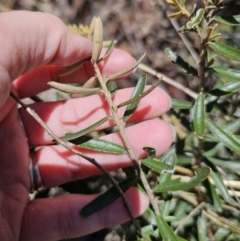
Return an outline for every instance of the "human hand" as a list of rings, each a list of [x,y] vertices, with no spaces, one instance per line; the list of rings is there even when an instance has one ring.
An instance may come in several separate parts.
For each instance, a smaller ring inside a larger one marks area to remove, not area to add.
[[[21,98],[32,96],[48,88],[46,83],[50,81],[69,82],[84,82],[95,73],[90,65],[86,65],[81,69],[66,77],[57,77],[56,73],[60,66],[67,66],[90,56],[92,47],[91,41],[71,33],[59,19],[49,14],[19,11],[0,14],[0,44],[1,48],[0,63],[0,201],[0,240],[47,241],[63,239],[85,235],[103,228],[116,225],[130,219],[120,199],[104,209],[86,218],[80,216],[79,211],[98,195],[66,195],[50,199],[38,199],[29,201],[30,180],[29,169],[29,146],[47,145],[34,154],[41,176],[43,184],[48,188],[60,185],[67,182],[101,173],[97,168],[78,156],[74,155],[62,147],[49,145],[52,139],[31,116],[21,109],[20,113],[27,136],[26,136],[20,121],[16,102],[9,96],[10,88]],[[162,89],[158,88],[147,96],[143,98],[135,112],[129,121],[134,122],[143,121],[126,129],[128,135],[134,151],[138,157],[143,157],[144,153],[142,147],[148,145],[156,148],[157,155],[162,154],[170,146],[174,136],[172,129],[167,123],[153,118],[159,116],[169,109],[171,103],[167,94]],[[31,106],[58,136],[70,131],[77,131],[102,118],[108,114],[108,107],[100,94],[81,98],[49,103],[36,103]],[[107,61],[100,64],[101,71],[106,75],[117,72],[133,64],[133,59],[125,52],[118,50],[114,50]],[[133,165],[131,161],[126,155],[101,154],[84,150],[84,153],[94,158],[109,171]],[[130,188],[125,194],[134,215],[137,216],[144,212],[148,205],[148,199],[135,188]],[[120,103],[128,99],[131,94],[132,88],[118,91],[114,99],[114,103]],[[102,137],[106,139],[121,144],[121,137],[116,133]],[[103,124],[100,129],[106,128],[114,124],[110,121]],[[120,109],[120,116],[124,111]]]

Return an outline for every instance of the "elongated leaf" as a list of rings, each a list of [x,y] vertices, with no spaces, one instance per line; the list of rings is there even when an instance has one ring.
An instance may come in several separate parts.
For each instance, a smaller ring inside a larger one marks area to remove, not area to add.
[[[172,229],[167,223],[162,216],[157,216],[156,221],[157,221],[158,229],[164,241],[178,241],[178,239],[176,235],[174,233]]]
[[[216,96],[221,96],[226,95],[232,93],[234,93],[240,89],[240,81],[231,81],[227,83],[218,88],[212,89],[209,93]]]
[[[141,162],[145,165],[150,168],[154,171],[160,173],[164,170],[171,171],[169,170],[173,170],[173,166],[167,164],[162,162],[155,158],[154,159],[152,158],[146,158],[147,159],[143,159]]]
[[[196,175],[188,181],[187,182],[181,181],[181,179],[180,178],[174,179],[170,181],[162,183],[159,183],[154,190],[157,193],[172,191],[182,190],[189,189],[197,185],[202,181],[208,176],[210,172],[210,168],[208,167],[203,167],[196,170]]]
[[[230,202],[230,197],[227,189],[224,183],[223,182],[222,178],[220,174],[212,171],[211,176],[213,178],[215,185],[219,191],[224,200],[228,202],[229,200]]]
[[[193,122],[194,130],[199,139],[203,138],[205,130],[205,108],[204,97],[203,93],[199,93],[198,98],[197,96],[196,102],[194,106],[194,111]]]
[[[112,203],[118,198],[121,196],[119,194],[115,187],[111,187],[111,188],[86,205],[80,212],[80,214],[82,217],[86,217],[91,215],[96,212],[108,206]],[[136,183],[137,179],[136,177],[131,177],[119,183],[119,187],[121,188],[123,192],[127,191],[128,189]]]
[[[160,158],[161,161],[166,163],[172,166],[175,166],[176,164],[176,160],[177,159],[173,158],[173,156],[176,152],[176,148],[175,145],[172,145]]]
[[[214,18],[216,21],[220,23],[229,25],[234,26],[240,25],[240,15],[224,16],[215,15]]]
[[[71,140],[68,141],[72,143],[73,143],[80,146],[80,147],[92,150],[109,153],[122,154],[126,152],[124,147],[118,144],[101,139],[92,138],[85,136],[81,136],[81,137]]]
[[[233,134],[231,135],[223,130],[223,129],[218,126],[213,122],[211,120],[207,119],[206,122],[208,128],[217,139],[223,143],[230,149],[238,153],[240,153],[240,144],[234,136]]]
[[[117,90],[117,86],[116,81],[108,81],[107,84],[107,88],[109,92],[110,92],[112,97],[114,96]]]
[[[151,87],[149,88],[141,94],[141,95],[131,99],[122,103],[117,106],[119,108],[127,105],[139,100],[150,93],[150,92],[154,90],[162,80],[162,78],[159,79],[151,85]]]
[[[236,61],[240,61],[240,50],[235,48],[233,48],[225,44],[219,42],[215,42],[211,41],[213,42],[209,42],[209,47],[213,49],[216,53],[229,59],[236,60]]]
[[[138,61],[128,68],[127,68],[112,75],[107,78],[107,80],[113,80],[127,73],[128,73],[134,69],[140,64],[144,57],[145,57],[146,53],[144,53],[140,58]]]
[[[134,89],[130,99],[137,98],[135,97],[141,96],[141,95],[143,92],[146,85],[147,77],[147,75],[146,74],[142,74],[139,79]],[[129,104],[126,109],[123,116],[123,121],[126,122],[131,116],[138,105],[138,104],[140,100],[138,100],[134,102]]]
[[[208,181],[208,185],[209,185],[212,197],[214,206],[217,211],[220,212],[222,211],[222,206],[220,198],[216,191],[215,187],[213,186],[209,180]]]
[[[193,103],[189,101],[178,99],[172,99],[172,104],[171,108],[182,109],[188,109],[192,107],[193,105]]]
[[[205,12],[204,10],[200,8],[201,9],[198,9],[194,17],[188,22],[187,23],[186,25],[188,29],[191,29],[198,25],[199,25],[203,18]]]
[[[166,48],[165,51],[166,55],[170,58],[173,63],[179,65],[182,69],[185,72],[194,76],[198,76],[198,74],[197,70],[185,61],[182,58],[169,48]]]
[[[225,68],[227,67],[214,66],[212,69],[222,78],[228,81],[234,81],[232,80],[240,81],[240,71],[233,69]]]
[[[106,52],[102,58],[100,59],[102,60],[106,59],[110,54],[112,51],[113,50],[115,41],[113,40],[112,40]]]
[[[204,216],[199,216],[197,220],[198,237],[198,241],[206,241],[207,239],[207,227],[206,220]]]
[[[98,60],[101,53],[103,41],[103,28],[101,19],[98,16],[95,20],[94,24],[93,41],[92,57],[92,61],[95,63],[97,63]]]
[[[217,166],[221,167],[225,169],[230,170],[234,172],[239,172],[240,170],[240,164],[239,160],[225,160],[221,159],[208,156],[205,157],[212,163]]]
[[[180,11],[172,13],[168,15],[168,18],[176,18],[182,15],[182,11],[180,9]]]
[[[98,88],[86,88],[78,86],[74,86],[69,84],[64,84],[52,81],[47,84],[54,88],[63,92],[73,94],[95,94],[97,93],[102,89]]]
[[[62,137],[60,139],[68,141],[76,139],[84,135],[85,135],[94,130],[102,124],[108,120],[108,117],[104,117],[106,118],[103,118],[97,122],[90,126],[80,131],[73,133],[67,133]]]

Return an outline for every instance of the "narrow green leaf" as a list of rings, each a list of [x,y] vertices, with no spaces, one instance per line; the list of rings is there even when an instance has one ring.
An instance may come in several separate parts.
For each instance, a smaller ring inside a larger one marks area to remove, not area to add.
[[[68,141],[76,139],[84,135],[85,135],[94,130],[102,124],[108,120],[108,117],[105,117],[103,118],[92,125],[80,131],[73,133],[67,133],[62,137],[60,137],[60,139]]]
[[[110,54],[112,51],[114,47],[115,42],[116,41],[112,40],[107,50],[104,55],[101,59],[102,60],[106,59]]]
[[[192,107],[193,105],[193,103],[189,101],[178,99],[172,99],[172,104],[171,108],[182,109],[188,109]]]
[[[240,164],[239,160],[225,160],[221,159],[208,156],[205,157],[209,160],[209,161],[215,165],[223,168],[227,170],[230,170],[234,172],[240,172]]]
[[[157,221],[158,229],[164,241],[178,241],[178,240],[172,229],[167,223],[162,216],[157,216],[156,221]]]
[[[98,139],[85,136],[81,136],[81,137],[71,140],[69,140],[70,142],[75,144],[83,148],[97,151],[109,153],[119,154],[123,154],[126,152],[124,147],[118,144],[101,139]]]
[[[237,92],[240,88],[240,81],[230,81],[218,88],[215,88],[208,92],[212,95],[219,96],[227,95],[228,94]]]
[[[157,185],[154,191],[157,193],[172,191],[182,190],[189,189],[197,185],[202,181],[208,176],[210,172],[210,168],[208,167],[203,167],[196,170],[196,175],[188,181],[186,182],[180,180],[182,179],[179,178],[168,181],[169,182],[160,183]]]
[[[193,67],[185,61],[173,51],[169,48],[166,48],[165,51],[166,55],[170,58],[173,63],[179,65],[182,69],[185,72],[189,74],[194,76],[198,76],[198,71]]]
[[[207,229],[206,220],[204,216],[199,216],[197,220],[198,237],[198,241],[206,241],[207,239]]]
[[[128,73],[134,69],[140,64],[144,57],[145,57],[146,53],[144,53],[137,62],[136,62],[131,66],[127,68],[112,75],[108,77],[107,76],[107,80],[113,80],[127,73]]]
[[[111,187],[111,188],[107,190],[107,191],[100,195],[95,199],[89,203],[80,211],[80,215],[83,217],[85,217],[89,216],[98,211],[108,206],[112,203],[118,198],[121,196],[119,194],[115,187]],[[120,188],[121,188],[123,192],[127,191],[128,189],[136,183],[137,179],[136,177],[132,177],[123,181],[118,184]]]
[[[221,128],[215,124],[215,123],[208,119],[206,119],[206,123],[208,128],[217,139],[223,143],[230,149],[238,153],[240,153],[240,143],[236,138],[235,139],[233,134],[230,134],[226,132]]]
[[[166,163],[172,166],[175,166],[176,164],[176,157],[175,159],[173,155],[176,153],[176,149],[175,145],[172,145],[160,158],[161,161]]]
[[[188,22],[187,23],[186,25],[188,29],[192,29],[196,26],[200,24],[203,18],[205,11],[201,8],[199,9],[198,9],[195,16]]]
[[[234,81],[232,80],[240,81],[240,71],[233,69],[225,68],[227,67],[214,66],[212,69],[223,79],[227,80],[228,81]]]
[[[235,120],[234,120],[226,125],[224,127],[225,132],[226,130],[230,132],[235,133],[240,130],[240,118],[239,118]]]
[[[236,61],[240,61],[240,50],[235,48],[233,48],[225,44],[218,42],[211,41],[213,42],[209,42],[209,47],[213,49],[216,53],[229,59],[236,60]]]
[[[220,194],[226,202],[230,201],[230,197],[227,189],[224,183],[223,182],[222,178],[220,174],[213,171],[211,173],[211,177],[213,178],[215,185],[219,191],[220,193]]]
[[[141,160],[141,163],[150,168],[154,171],[160,173],[164,170],[171,171],[173,170],[173,166],[167,164],[162,162],[155,158],[154,159],[150,158],[146,158],[146,159]]]
[[[109,92],[110,92],[112,97],[114,96],[116,92],[118,87],[117,86],[116,81],[108,81],[107,84],[107,88]]]
[[[117,107],[119,108],[127,105],[139,100],[150,93],[152,91],[157,87],[162,80],[162,78],[160,78],[152,84],[150,88],[149,88],[141,94],[141,95],[134,98],[130,99],[129,100],[119,104]]]
[[[196,100],[194,107],[193,124],[194,130],[198,138],[202,139],[204,135],[205,129],[205,109],[204,96],[202,92],[200,92]]]
[[[142,74],[139,79],[136,86],[135,87],[132,94],[130,99],[137,98],[135,97],[141,96],[141,95],[143,92],[146,85],[147,77],[147,75],[146,74]],[[123,116],[123,121],[126,122],[131,116],[138,105],[138,104],[140,100],[138,100],[134,102],[129,104],[126,109]]]
[[[168,216],[170,212],[170,210],[171,200],[165,200],[162,206],[161,207],[161,215],[164,217]]]
[[[240,25],[240,15],[224,16],[215,15],[214,18],[216,21],[220,23],[229,25],[234,26]]]
[[[208,185],[209,185],[212,197],[214,206],[216,210],[216,211],[221,212],[222,210],[222,206],[220,198],[216,191],[215,187],[213,186],[209,180],[208,181]]]

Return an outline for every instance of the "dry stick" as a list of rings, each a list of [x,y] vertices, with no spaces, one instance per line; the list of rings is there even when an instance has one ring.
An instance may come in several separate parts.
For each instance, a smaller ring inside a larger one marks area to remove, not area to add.
[[[197,53],[192,46],[191,42],[188,39],[184,34],[178,32],[178,30],[180,27],[180,26],[176,20],[177,19],[169,19],[169,20],[176,31],[179,35],[185,45],[192,56],[196,63],[197,65],[199,61],[199,57]],[[166,3],[162,0],[158,0],[158,4],[160,4],[161,5],[163,9],[166,14],[167,16],[168,14],[166,10]]]
[[[132,213],[128,203],[125,197],[123,192],[116,181],[115,180],[106,169],[102,166],[93,158],[87,156],[70,146],[65,142],[63,141],[58,137],[56,135],[46,124],[39,116],[36,112],[22,102],[14,93],[10,92],[10,96],[18,103],[35,119],[48,133],[56,142],[75,154],[85,159],[94,165],[98,168],[111,180],[112,184],[116,189],[119,193],[123,201],[125,207],[131,219],[135,225],[136,221]],[[137,226],[139,226],[138,224],[137,222]]]
[[[205,204],[203,201],[202,203],[201,203],[190,212],[181,222],[174,232],[174,234],[177,234],[179,230],[180,230],[190,217],[194,216],[197,212],[203,208]]]
[[[130,158],[133,162],[138,172],[143,185],[147,193],[150,200],[150,202],[157,216],[158,215],[160,214],[159,208],[156,201],[155,200],[152,189],[151,189],[145,176],[144,173],[140,167],[137,159],[133,151],[129,140],[126,134],[125,130],[125,126],[123,120],[119,118],[118,114],[117,113],[117,108],[113,102],[111,96],[111,95],[108,90],[105,82],[96,63],[93,63],[96,75],[98,78],[100,83],[107,102],[111,110],[111,113],[114,120],[118,128],[125,145],[127,151]]]
[[[145,72],[157,77],[157,78],[161,78],[162,76],[162,80],[166,83],[167,83],[173,86],[182,91],[193,98],[194,99],[196,99],[198,95],[190,89],[179,83],[170,78],[165,75],[161,74],[161,73],[156,71],[148,66],[142,63],[140,63],[137,67]]]

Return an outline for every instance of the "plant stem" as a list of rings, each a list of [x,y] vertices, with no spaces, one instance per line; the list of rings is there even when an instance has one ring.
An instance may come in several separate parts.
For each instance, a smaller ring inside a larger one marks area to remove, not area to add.
[[[48,133],[56,142],[64,147],[68,150],[77,155],[85,159],[94,165],[98,168],[109,178],[113,185],[119,193],[123,201],[125,207],[132,221],[136,227],[139,227],[138,230],[141,229],[135,219],[132,213],[128,203],[125,197],[123,192],[116,181],[115,180],[106,169],[102,166],[93,158],[87,156],[83,154],[69,145],[64,141],[59,138],[47,125],[40,117],[36,112],[26,105],[12,92],[10,92],[10,96],[18,103],[36,120]]]
[[[156,201],[152,190],[149,185],[144,173],[140,167],[139,163],[133,151],[129,140],[126,134],[125,129],[125,125],[122,119],[120,119],[117,113],[117,108],[113,102],[111,96],[111,95],[108,90],[104,79],[102,76],[97,64],[93,62],[93,64],[97,78],[98,78],[107,102],[110,108],[113,120],[114,120],[118,128],[124,143],[126,149],[130,158],[133,162],[136,169],[139,175],[146,192],[147,192],[151,204],[153,208],[156,215],[160,215],[160,211]]]

